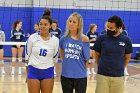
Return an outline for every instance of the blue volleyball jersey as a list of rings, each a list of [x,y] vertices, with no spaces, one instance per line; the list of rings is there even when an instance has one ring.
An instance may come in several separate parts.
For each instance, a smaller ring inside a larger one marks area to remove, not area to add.
[[[11,30],[11,38],[10,36],[11,40],[11,41],[20,42],[26,41],[25,40],[25,36],[23,30],[20,29],[19,31],[13,30]]]
[[[125,30],[121,33],[124,35],[128,36],[128,32]],[[108,31],[104,30],[99,34],[102,35],[108,33],[106,32]]]
[[[125,54],[129,54],[133,52],[131,40],[126,36],[122,34],[118,35],[120,36],[114,37],[110,37],[106,34],[105,34],[103,35],[102,35],[97,39],[93,48],[95,51],[100,53],[100,59],[98,65],[98,74],[99,74],[107,76],[114,76],[112,77],[123,76],[124,74],[124,58]]]
[[[107,32],[108,31],[105,30],[101,31],[100,35],[107,34]]]
[[[128,36],[128,32],[125,30],[121,33],[124,35]]]
[[[65,37],[63,36],[60,40],[60,47],[63,51],[64,49],[64,56],[62,62],[62,76],[70,78],[82,78],[87,77],[86,70],[86,60],[89,60],[90,58],[90,51],[89,42],[82,42],[82,40],[75,40],[70,37],[71,36]]]
[[[98,32],[94,32],[94,33],[90,31],[87,33],[87,35],[89,39],[89,40],[95,38],[99,37],[98,36]],[[89,42],[91,43],[95,43],[95,41],[91,41],[93,42]]]
[[[49,30],[51,34],[55,35],[56,37],[60,39],[61,35],[61,30],[62,29],[58,28],[55,30],[53,30],[52,28]]]

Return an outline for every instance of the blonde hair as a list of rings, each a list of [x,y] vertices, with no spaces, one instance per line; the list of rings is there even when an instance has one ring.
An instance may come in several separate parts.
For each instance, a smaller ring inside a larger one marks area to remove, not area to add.
[[[78,38],[79,40],[82,36],[83,32],[83,19],[81,15],[79,13],[75,12],[73,13],[69,16],[69,17],[66,22],[66,31],[64,35],[64,37],[66,37],[70,35],[70,31],[68,27],[68,23],[70,19],[72,16],[77,18],[78,22],[78,27],[77,32]]]
[[[108,27],[107,26],[107,22],[105,22],[105,31]]]
[[[93,28],[97,26],[96,24],[90,24],[88,32],[89,31],[90,32]]]

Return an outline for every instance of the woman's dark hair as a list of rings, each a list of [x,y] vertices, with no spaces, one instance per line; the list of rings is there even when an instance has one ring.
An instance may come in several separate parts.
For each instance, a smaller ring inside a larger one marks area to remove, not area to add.
[[[48,21],[50,24],[51,26],[52,22],[52,18],[48,16],[42,16],[40,20],[43,19],[49,20]]]
[[[17,20],[13,23],[12,28],[13,29],[15,30],[17,26],[17,24],[18,24],[23,21]]]
[[[108,20],[108,22],[115,23],[116,27],[118,28],[122,28],[123,27],[123,23],[122,19],[118,16],[111,16]]]
[[[58,28],[58,24],[57,20],[53,19],[55,20],[52,20],[52,23],[56,23]]]
[[[43,15],[43,16],[47,16],[51,17],[51,10],[49,9],[45,9]]]

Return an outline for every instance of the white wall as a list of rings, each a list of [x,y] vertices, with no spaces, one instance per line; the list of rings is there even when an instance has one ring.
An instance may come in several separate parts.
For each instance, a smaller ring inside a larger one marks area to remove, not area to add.
[[[32,7],[33,1],[34,0],[0,0],[0,6],[7,7]]]
[[[89,9],[106,10],[121,10],[136,11],[140,11],[140,0],[0,0],[0,6],[8,7],[6,6],[13,7],[33,7],[31,6],[36,7],[42,7],[57,8],[74,9]]]
[[[140,11],[140,0],[34,0],[33,4],[35,8],[36,7],[43,7],[58,8],[76,9],[90,9],[105,10],[121,10],[136,11]]]

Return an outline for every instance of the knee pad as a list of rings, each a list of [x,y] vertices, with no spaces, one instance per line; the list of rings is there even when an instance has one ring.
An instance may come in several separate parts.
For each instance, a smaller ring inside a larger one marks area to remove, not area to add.
[[[89,64],[92,63],[92,59],[89,59]]]
[[[16,57],[12,57],[12,62],[16,62]]]
[[[94,63],[95,63],[95,59],[92,59],[91,62]]]
[[[22,57],[18,57],[18,61],[21,62],[22,62]]]
[[[4,64],[4,60],[0,60],[0,64]]]

